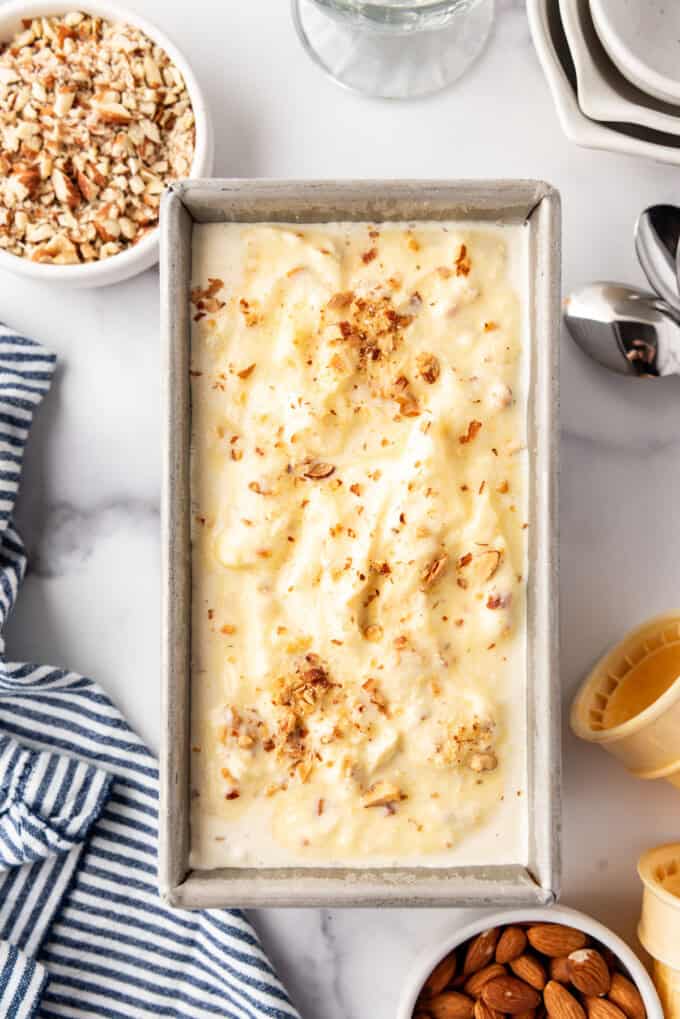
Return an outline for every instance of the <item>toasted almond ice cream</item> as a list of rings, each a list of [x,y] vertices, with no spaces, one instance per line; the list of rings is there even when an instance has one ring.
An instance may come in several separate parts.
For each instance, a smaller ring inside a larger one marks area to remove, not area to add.
[[[526,760],[525,606],[527,502],[523,369],[525,260],[523,227],[451,223],[286,225],[210,224],[193,227],[192,342],[192,867],[526,862]]]

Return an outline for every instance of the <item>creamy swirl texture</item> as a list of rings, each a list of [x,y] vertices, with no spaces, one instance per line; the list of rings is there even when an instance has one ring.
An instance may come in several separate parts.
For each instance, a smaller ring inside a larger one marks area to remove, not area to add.
[[[525,470],[525,404],[522,385],[524,237],[522,228],[452,223],[275,225],[211,224],[194,227],[192,311],[192,650],[192,866],[470,862],[524,862],[526,668],[524,654],[527,504]]]

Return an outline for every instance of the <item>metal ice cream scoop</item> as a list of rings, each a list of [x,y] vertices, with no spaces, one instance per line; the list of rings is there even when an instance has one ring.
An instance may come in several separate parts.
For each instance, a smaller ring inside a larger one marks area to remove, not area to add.
[[[580,288],[564,300],[564,320],[571,335],[580,348],[593,359],[613,371],[629,376],[658,377],[680,373],[680,327],[669,305],[652,294],[633,287],[611,282],[597,282]]]

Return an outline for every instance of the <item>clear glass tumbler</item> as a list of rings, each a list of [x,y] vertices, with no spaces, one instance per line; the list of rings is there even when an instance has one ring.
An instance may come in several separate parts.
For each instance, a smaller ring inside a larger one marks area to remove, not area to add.
[[[341,85],[368,95],[386,98],[412,98],[438,91],[459,78],[480,54],[489,36],[494,20],[495,0],[291,0],[294,23],[303,45],[311,57]]]

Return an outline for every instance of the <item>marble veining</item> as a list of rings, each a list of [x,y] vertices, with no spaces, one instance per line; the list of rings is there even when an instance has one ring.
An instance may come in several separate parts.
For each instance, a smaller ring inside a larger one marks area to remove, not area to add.
[[[29,572],[39,578],[52,579],[82,569],[92,555],[95,547],[99,541],[129,527],[157,529],[160,519],[160,505],[156,502],[126,498],[87,508],[83,508],[68,502],[49,505],[37,532],[29,528],[27,532],[30,536],[27,546],[29,557]],[[18,521],[21,528],[22,520],[21,513]]]
[[[326,952],[326,956],[331,966],[331,978],[329,983],[327,977],[324,981],[324,986],[321,990],[322,994],[326,991],[330,991],[331,1001],[340,1014],[347,1014],[347,1008],[348,1004],[343,983],[341,977],[341,965],[335,935],[332,912],[320,909],[319,914],[321,936]]]
[[[564,290],[603,277],[644,285],[633,254],[632,227],[637,213],[649,203],[678,200],[676,170],[623,156],[579,149],[564,139],[529,38],[523,0],[499,0],[497,28],[483,57],[460,84],[429,100],[400,104],[372,102],[343,91],[325,79],[299,49],[286,4],[169,5],[159,0],[139,0],[135,8],[175,37],[194,64],[208,95],[217,130],[217,172],[225,176],[338,177],[540,177],[559,187],[564,203]],[[27,450],[26,475],[18,516],[33,562],[6,633],[10,656],[72,667],[98,678],[153,748],[159,733],[159,606],[160,376],[157,271],[107,290],[68,292],[0,273],[0,318],[58,352],[61,367]],[[561,612],[562,680],[566,704],[593,660],[631,624],[679,605],[680,535],[674,520],[680,499],[680,380],[644,382],[609,375],[586,360],[565,335],[562,346]],[[403,980],[420,951],[459,926],[470,914],[451,910],[264,910],[253,915],[267,948],[307,1019],[393,1019]],[[600,749],[579,743],[565,730],[564,902],[591,913],[620,932],[634,946],[640,894],[634,863],[644,847],[677,838],[678,792],[666,783],[635,783]]]

